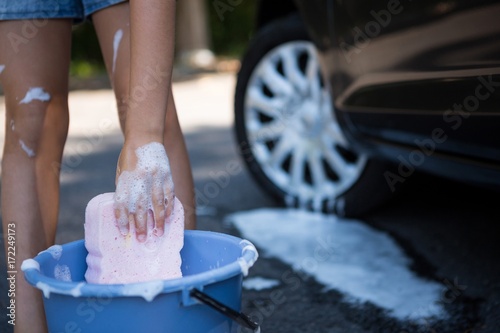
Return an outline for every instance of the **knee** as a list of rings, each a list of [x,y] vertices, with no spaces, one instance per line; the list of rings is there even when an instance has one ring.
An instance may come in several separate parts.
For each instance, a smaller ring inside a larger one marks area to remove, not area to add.
[[[7,129],[5,138],[5,152],[23,154],[31,158],[35,157],[38,153],[42,139],[46,139],[52,143],[54,148],[62,151],[66,139],[69,122],[68,107],[66,98],[56,98],[50,101],[38,101],[28,104],[24,104],[17,101],[13,103],[7,99],[6,103],[7,109],[6,115]]]
[[[37,152],[44,121],[44,111],[39,109],[34,108],[28,112],[15,108],[8,111],[6,121],[8,125],[5,135],[5,153],[18,154],[23,153],[31,158],[35,157]]]

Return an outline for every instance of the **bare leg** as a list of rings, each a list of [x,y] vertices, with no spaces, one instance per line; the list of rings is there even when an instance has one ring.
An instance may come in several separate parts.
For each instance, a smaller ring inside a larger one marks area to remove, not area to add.
[[[96,12],[92,17],[104,57],[107,69],[114,89],[118,107],[121,126],[123,130],[125,126],[129,87],[130,49],[130,41],[129,20],[130,12],[128,3],[122,3]],[[170,162],[176,195],[183,204],[186,218],[185,223],[187,229],[196,229],[196,221],[194,191],[194,187],[190,164],[184,139],[179,124],[172,92],[170,91],[166,116],[164,143]]]
[[[11,43],[13,34],[23,36],[24,21],[0,21],[0,63],[6,66],[0,77],[5,92],[6,110],[6,134],[2,166],[2,178],[1,199],[3,226],[5,233],[9,224],[15,224],[16,233],[16,269],[20,273],[21,262],[53,244],[57,222],[59,195],[59,174],[57,168],[60,164],[69,121],[67,101],[68,74],[70,54],[71,20],[50,20],[38,28],[36,34],[26,43],[15,46]],[[16,280],[16,332],[46,332],[45,316],[40,292],[26,283],[22,275],[18,273]],[[25,98],[30,88],[39,88],[38,93],[42,100],[33,100],[29,102]],[[51,100],[41,101],[49,95]]]

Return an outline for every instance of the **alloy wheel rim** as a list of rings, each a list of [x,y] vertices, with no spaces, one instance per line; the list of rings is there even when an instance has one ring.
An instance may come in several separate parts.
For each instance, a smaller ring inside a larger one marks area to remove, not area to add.
[[[347,142],[333,113],[330,95],[322,80],[316,50],[312,43],[307,41],[292,41],[276,47],[266,54],[257,65],[248,83],[244,104],[245,130],[254,157],[268,178],[279,188],[286,193],[285,201],[290,205],[307,205],[316,210],[321,210],[325,204],[333,204],[333,200],[346,191],[358,180],[366,164],[366,157],[354,154],[348,147]]]

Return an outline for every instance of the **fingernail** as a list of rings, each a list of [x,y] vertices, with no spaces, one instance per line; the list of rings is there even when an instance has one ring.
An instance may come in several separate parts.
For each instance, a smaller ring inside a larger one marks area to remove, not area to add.
[[[119,229],[121,234],[124,236],[126,236],[128,233],[129,232],[127,227],[122,225],[119,225]]]
[[[136,236],[138,237],[137,238],[139,242],[144,242],[146,239],[146,235],[140,234]]]
[[[160,237],[164,234],[164,230],[155,228],[153,232],[156,236]]]

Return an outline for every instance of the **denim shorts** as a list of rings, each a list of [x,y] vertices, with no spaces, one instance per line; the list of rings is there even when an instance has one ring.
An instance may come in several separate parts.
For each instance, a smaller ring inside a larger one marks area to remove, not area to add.
[[[73,19],[77,22],[83,21],[92,14],[99,10],[124,1],[125,0],[0,0],[0,20],[44,19],[68,18]]]

